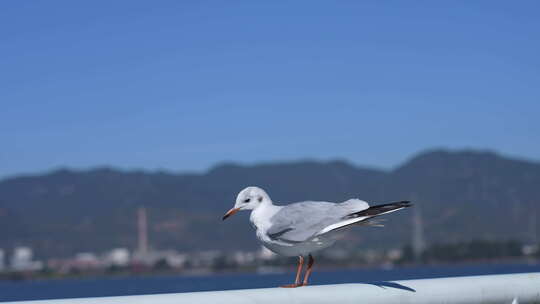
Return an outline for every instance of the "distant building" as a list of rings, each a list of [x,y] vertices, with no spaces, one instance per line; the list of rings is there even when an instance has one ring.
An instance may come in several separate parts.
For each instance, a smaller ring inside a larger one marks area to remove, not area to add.
[[[77,253],[74,258],[75,259],[69,260],[68,259],[68,263],[63,266],[68,266],[68,268],[83,270],[100,268],[102,265],[101,261],[98,258],[94,253],[88,252],[83,252],[81,253]]]
[[[126,266],[129,264],[130,260],[130,253],[128,249],[124,248],[116,248],[109,251],[106,255],[105,260],[108,265],[115,266]]]
[[[402,250],[400,249],[392,249],[387,252],[387,259],[391,261],[396,261],[402,258],[403,254]]]
[[[31,248],[27,247],[15,247],[10,263],[11,269],[14,271],[34,271],[42,269],[43,265],[40,261],[33,261],[33,252]]]
[[[91,252],[82,252],[77,254],[72,258],[55,258],[47,260],[47,267],[59,273],[68,273],[74,270],[81,271],[95,270],[96,269],[104,268],[105,266],[104,262],[95,254]]]
[[[188,259],[186,254],[182,254],[177,252],[173,250],[168,250],[170,251],[166,251],[165,259],[170,267],[175,268],[180,268],[184,267]]]
[[[236,264],[241,265],[248,265],[253,263],[256,259],[257,254],[256,252],[242,251],[238,251],[233,254],[233,259]]]
[[[74,260],[79,261],[83,263],[94,263],[99,261],[97,257],[94,253],[88,252],[82,252],[76,254]]]
[[[132,261],[136,264],[141,264],[149,266],[154,266],[158,263],[163,261],[167,263],[167,265],[173,268],[182,268],[185,264],[187,262],[188,258],[186,254],[181,254],[174,250],[164,250],[160,251],[154,250],[150,250],[142,256],[138,251],[134,253]]]
[[[197,268],[205,268],[213,266],[218,259],[222,257],[223,257],[223,253],[217,250],[209,250],[205,251],[201,251],[195,254],[191,254],[189,257],[189,262],[192,267]]]
[[[258,258],[262,260],[271,260],[276,258],[277,256],[275,253],[263,246],[262,245],[260,249],[257,253]]]

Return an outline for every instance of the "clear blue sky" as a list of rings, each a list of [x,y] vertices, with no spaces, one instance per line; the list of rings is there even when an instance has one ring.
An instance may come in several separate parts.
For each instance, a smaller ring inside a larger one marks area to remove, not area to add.
[[[540,1],[21,1],[0,1],[0,176],[24,173],[38,173],[62,166],[81,168],[108,165],[124,168],[165,169],[173,171],[201,171],[221,161],[249,163],[307,158],[324,159],[345,158],[356,164],[392,168],[423,149],[435,147],[491,149],[507,155],[538,160],[540,153]]]

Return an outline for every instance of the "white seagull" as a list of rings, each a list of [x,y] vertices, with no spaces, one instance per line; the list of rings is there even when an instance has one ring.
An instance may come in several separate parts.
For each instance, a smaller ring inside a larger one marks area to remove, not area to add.
[[[340,231],[353,225],[374,226],[382,226],[372,218],[411,206],[410,201],[403,201],[369,207],[367,202],[357,199],[352,199],[339,203],[316,201],[305,201],[282,206],[274,205],[268,194],[261,188],[252,186],[244,189],[238,194],[234,207],[223,216],[223,220],[241,210],[251,210],[250,221],[256,230],[256,235],[265,247],[278,254],[286,256],[299,256],[299,262],[295,279],[295,283],[281,287],[297,287],[307,285],[314,261],[311,253],[332,246],[341,235]],[[309,257],[308,263],[303,282],[299,282],[305,256]]]

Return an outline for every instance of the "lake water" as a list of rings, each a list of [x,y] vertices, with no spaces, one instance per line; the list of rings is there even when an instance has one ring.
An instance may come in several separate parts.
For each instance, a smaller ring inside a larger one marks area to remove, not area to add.
[[[0,281],[0,301],[8,301],[65,298],[109,296],[166,293],[255,288],[274,287],[292,282],[294,274],[290,273],[268,274],[222,274],[202,276],[158,276],[107,278],[21,281]],[[328,271],[315,271],[311,278],[311,285],[347,283],[354,283],[385,282],[398,280],[491,274],[501,274],[531,272],[540,272],[540,264],[491,264],[489,265],[450,266],[434,266],[408,267],[388,269],[367,269]]]

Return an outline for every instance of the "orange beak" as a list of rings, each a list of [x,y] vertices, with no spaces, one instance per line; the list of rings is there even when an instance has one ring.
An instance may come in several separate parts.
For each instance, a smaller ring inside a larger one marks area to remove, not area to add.
[[[230,209],[223,217],[222,220],[224,220],[228,218],[229,216],[233,215],[239,211],[241,209],[239,208],[234,208]]]

